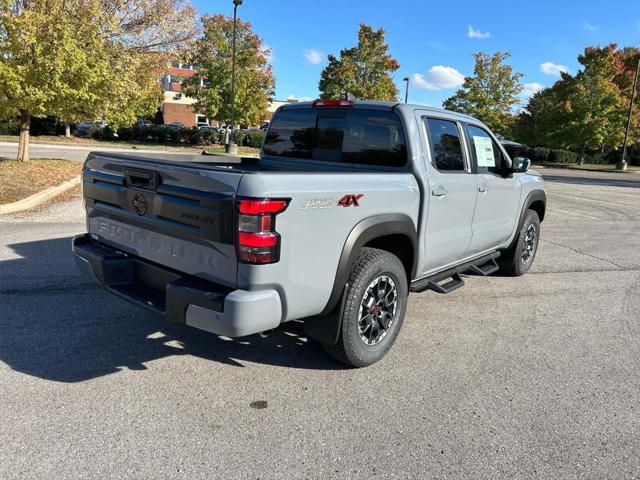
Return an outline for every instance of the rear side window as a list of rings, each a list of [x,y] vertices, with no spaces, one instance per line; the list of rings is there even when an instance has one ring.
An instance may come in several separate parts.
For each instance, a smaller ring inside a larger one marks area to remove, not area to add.
[[[264,144],[263,150],[266,155],[310,159],[320,161],[398,167],[404,166],[407,161],[407,150],[403,128],[398,116],[393,112],[363,109],[332,109],[310,108],[285,110],[280,111],[272,122]]]
[[[441,171],[464,171],[465,169],[461,140],[459,131],[456,123],[452,121],[439,119],[427,118],[425,121],[429,136],[432,160],[436,168]]]
[[[496,173],[500,169],[502,158],[502,154],[497,144],[490,136],[486,130],[468,124],[467,128],[470,145],[475,161],[478,173]]]
[[[297,109],[293,110],[281,110],[271,124],[264,142],[264,153],[270,155],[284,157],[292,157],[304,159],[311,159],[315,129],[316,116],[314,111],[310,109]]]

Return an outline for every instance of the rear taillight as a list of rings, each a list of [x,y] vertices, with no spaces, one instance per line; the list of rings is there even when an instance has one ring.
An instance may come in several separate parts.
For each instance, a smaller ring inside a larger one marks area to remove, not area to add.
[[[237,255],[239,262],[253,264],[265,264],[278,262],[280,254],[280,236],[275,230],[275,216],[286,209],[289,199],[263,199],[241,198],[237,201],[238,215]]]

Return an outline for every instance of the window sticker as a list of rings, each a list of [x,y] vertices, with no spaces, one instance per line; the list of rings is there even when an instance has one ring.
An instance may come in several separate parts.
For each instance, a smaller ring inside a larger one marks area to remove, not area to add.
[[[491,138],[483,136],[473,136],[473,140],[474,144],[478,167],[495,167],[495,158]]]

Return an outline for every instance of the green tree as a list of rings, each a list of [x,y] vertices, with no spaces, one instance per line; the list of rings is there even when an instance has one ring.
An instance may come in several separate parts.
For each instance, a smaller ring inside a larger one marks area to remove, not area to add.
[[[202,18],[203,28],[203,36],[197,40],[191,53],[191,59],[197,66],[199,73],[182,81],[182,89],[185,94],[197,100],[195,109],[208,117],[229,123],[231,119],[231,86],[233,19],[220,15],[207,15]],[[236,79],[234,116],[236,124],[247,125],[255,124],[268,116],[267,108],[269,99],[275,94],[275,81],[271,67],[268,62],[270,52],[264,45],[261,39],[252,30],[250,23],[238,20],[237,25],[236,50]]]
[[[602,150],[608,147],[614,149],[619,147],[623,138],[632,85],[640,49],[627,47],[620,51],[614,43],[603,47],[587,47],[577,59],[583,67],[573,76],[567,73],[562,73],[562,78],[550,87],[535,94],[529,101],[524,112],[520,114],[515,129],[516,139],[525,143],[574,149],[580,151],[581,162],[584,162],[585,150]],[[640,109],[635,105],[632,117],[631,142],[640,138]]]
[[[173,48],[182,45],[195,28],[194,9],[180,0],[0,0],[0,116],[19,118],[20,128],[18,160],[28,160],[29,132],[32,117],[56,116],[67,122],[76,121],[83,118],[103,118],[116,127],[132,123],[138,113],[150,111],[151,98],[158,98],[159,91],[156,85],[157,72]],[[186,24],[184,18],[190,19],[193,25]],[[173,18],[176,23],[166,24]]]
[[[471,115],[481,120],[495,132],[504,135],[508,134],[514,121],[513,109],[519,102],[518,96],[522,89],[519,80],[522,74],[513,72],[513,68],[504,62],[510,57],[510,53],[500,52],[490,55],[481,52],[474,54],[475,60],[474,75],[466,77],[462,87],[454,95],[443,102],[444,108],[458,112]]]
[[[565,127],[571,119],[571,113],[568,104],[568,99],[575,86],[575,78],[563,72],[560,79],[550,87],[535,93],[530,99],[526,107],[518,116],[513,128],[513,135],[516,141],[531,145],[558,146],[567,147]]]
[[[361,24],[358,33],[358,44],[351,48],[341,50],[339,59],[332,55],[328,55],[328,65],[323,69],[319,83],[320,97],[324,99],[335,99],[342,98],[346,91],[361,99],[396,101],[398,97],[398,90],[393,81],[391,74],[399,69],[400,65],[388,52],[388,46],[385,41],[385,33],[383,29],[374,30],[370,25]]]
[[[596,149],[606,145],[619,145],[622,141],[624,134],[624,102],[619,88],[614,81],[617,73],[616,62],[616,45],[612,44],[605,47],[587,47],[578,60],[583,67],[575,76],[574,87],[568,96],[566,103],[569,115],[568,120],[563,127],[566,146],[580,149],[580,161],[584,164],[584,154],[586,149]]]

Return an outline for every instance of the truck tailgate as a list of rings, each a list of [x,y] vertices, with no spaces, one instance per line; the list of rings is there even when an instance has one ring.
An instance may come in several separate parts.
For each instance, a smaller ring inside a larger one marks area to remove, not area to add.
[[[200,169],[188,164],[161,162],[151,159],[97,152],[90,154],[83,169],[83,188],[87,217],[87,228],[93,238],[128,253],[172,269],[234,288],[237,282],[237,264],[235,248],[234,210],[235,196],[243,172],[220,169]]]

